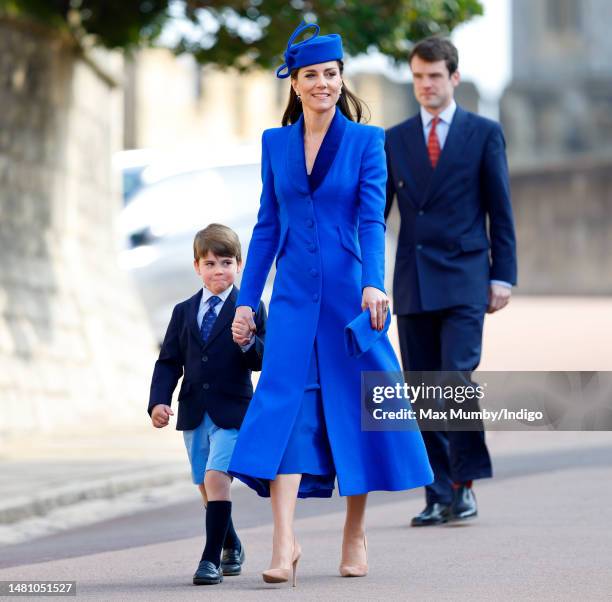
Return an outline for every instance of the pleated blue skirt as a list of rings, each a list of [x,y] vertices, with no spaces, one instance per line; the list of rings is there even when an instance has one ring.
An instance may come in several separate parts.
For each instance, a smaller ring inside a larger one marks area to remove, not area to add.
[[[316,497],[332,497],[336,473],[326,427],[320,387],[317,350],[315,344],[312,351],[307,382],[302,399],[300,410],[297,416],[276,474],[302,474],[298,495],[299,498]],[[262,497],[270,497],[269,480],[257,478],[231,471],[233,475],[253,489]]]

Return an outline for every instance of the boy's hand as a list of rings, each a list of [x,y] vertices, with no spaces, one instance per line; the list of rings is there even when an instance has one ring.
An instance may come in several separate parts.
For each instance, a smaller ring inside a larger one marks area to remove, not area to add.
[[[250,307],[246,306],[240,306],[236,308],[235,317],[232,326],[233,341],[242,346],[246,344],[250,341],[252,334],[256,332],[257,328],[253,319],[254,313]]]
[[[158,428],[162,428],[168,425],[169,421],[169,417],[174,415],[174,413],[170,406],[163,404],[157,404],[153,409],[151,415],[152,423],[154,427]]]
[[[235,320],[232,325],[232,329],[233,339],[237,344],[243,346],[250,342],[252,337],[252,333],[250,328],[246,321],[242,320]]]

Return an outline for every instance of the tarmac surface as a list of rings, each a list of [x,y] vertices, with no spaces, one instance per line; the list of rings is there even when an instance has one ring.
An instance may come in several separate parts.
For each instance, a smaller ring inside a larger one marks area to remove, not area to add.
[[[274,596],[269,590],[288,589],[284,594],[301,599],[368,600],[386,599],[569,600],[579,596],[586,600],[612,600],[612,432],[489,432],[487,436],[494,463],[495,478],[474,484],[481,516],[470,523],[423,529],[408,528],[410,518],[423,508],[422,491],[372,494],[368,512],[368,546],[370,573],[366,579],[341,579],[337,574],[344,503],[343,499],[300,501],[295,529],[304,549],[296,590],[263,584],[259,575],[270,559],[271,532],[269,503],[241,486],[234,489],[235,522],[247,549],[247,561],[243,575],[211,588],[193,587],[189,580],[201,552],[203,513],[196,489],[190,484],[181,437],[173,429],[153,430],[143,409],[143,423],[121,429],[82,430],[33,438],[5,437],[0,444],[0,579],[77,579],[78,597],[100,600],[161,600],[208,596],[248,600]],[[516,298],[502,313],[486,318],[482,370],[612,370],[612,298]]]
[[[221,585],[208,588],[191,586],[190,579],[202,549],[202,535],[192,536],[202,525],[202,511],[196,504],[183,504],[94,525],[87,528],[3,549],[0,561],[3,566],[17,564],[0,570],[0,580],[76,580],[78,597],[97,600],[175,600],[214,595],[215,599],[258,600],[275,595],[270,590],[287,590],[283,595],[298,599],[369,600],[431,599],[436,600],[567,600],[579,597],[588,600],[609,600],[612,589],[612,513],[612,437],[594,437],[591,445],[570,442],[578,433],[552,433],[547,452],[526,449],[533,434],[521,434],[523,451],[498,457],[499,477],[475,484],[481,514],[474,522],[423,529],[408,528],[409,518],[422,507],[420,494],[374,494],[368,510],[368,549],[370,573],[365,579],[343,579],[337,576],[344,502],[337,497],[331,501],[301,502],[295,529],[304,551],[298,570],[298,589],[264,584],[259,576],[269,561],[271,533],[267,503],[242,487],[234,497],[237,527],[248,553],[242,576],[227,578]],[[163,527],[174,524],[174,535]],[[170,541],[155,541],[170,535]],[[55,559],[39,561],[52,555]]]

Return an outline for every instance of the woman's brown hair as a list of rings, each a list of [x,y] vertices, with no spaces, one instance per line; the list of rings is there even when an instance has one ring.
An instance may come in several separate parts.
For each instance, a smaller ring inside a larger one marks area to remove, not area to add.
[[[367,110],[369,119],[370,113],[369,109],[365,103],[349,90],[343,81],[342,91],[336,105],[345,116],[352,121],[361,122],[364,114],[364,110]],[[292,86],[290,85],[289,100],[282,118],[282,125],[284,126],[292,124],[298,121],[303,112],[302,104]],[[291,80],[296,79],[300,69],[296,69],[291,72]],[[342,77],[344,65],[342,60],[337,60],[338,65]]]

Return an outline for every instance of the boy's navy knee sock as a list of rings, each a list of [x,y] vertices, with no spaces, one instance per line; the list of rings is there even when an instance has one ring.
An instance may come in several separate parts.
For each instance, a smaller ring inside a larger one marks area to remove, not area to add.
[[[241,542],[235,530],[233,525],[233,521],[231,515],[230,516],[227,533],[223,545],[223,549],[234,549],[241,545]],[[208,505],[204,504],[205,511]]]
[[[234,528],[233,523],[231,516],[230,516],[227,533],[225,539],[223,546],[224,549],[234,549],[239,547],[240,541]]]
[[[220,566],[222,550],[231,517],[231,513],[232,501],[209,501],[206,510],[206,541],[201,560],[207,560],[213,563],[216,567]]]

